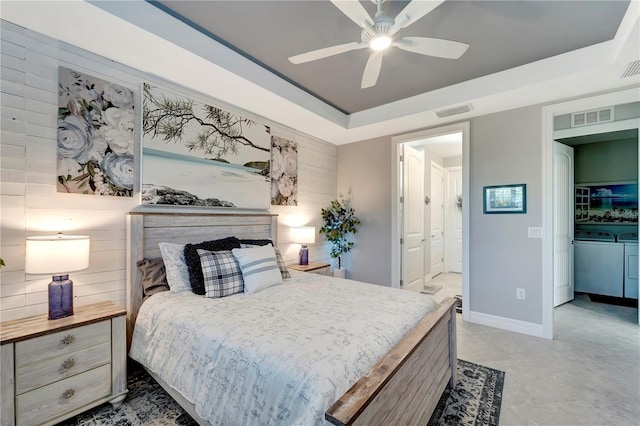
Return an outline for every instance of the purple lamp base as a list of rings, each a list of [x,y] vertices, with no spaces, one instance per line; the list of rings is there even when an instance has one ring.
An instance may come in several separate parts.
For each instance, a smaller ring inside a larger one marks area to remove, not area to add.
[[[53,281],[48,285],[48,298],[49,302],[48,319],[50,320],[62,318],[74,315],[73,308],[73,282],[70,280],[68,275],[59,275],[51,277]]]
[[[302,265],[308,265],[308,249],[307,245],[302,245],[300,250],[299,253],[299,264]]]

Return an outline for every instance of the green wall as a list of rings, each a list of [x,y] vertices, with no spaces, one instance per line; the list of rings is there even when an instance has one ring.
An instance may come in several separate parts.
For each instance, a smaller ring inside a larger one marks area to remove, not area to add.
[[[638,182],[638,142],[636,138],[632,139],[615,140],[579,145],[574,146],[575,184],[588,183],[634,181]],[[610,232],[616,235],[622,232],[636,232],[637,224],[630,225],[620,224],[576,224],[576,229],[586,229]]]

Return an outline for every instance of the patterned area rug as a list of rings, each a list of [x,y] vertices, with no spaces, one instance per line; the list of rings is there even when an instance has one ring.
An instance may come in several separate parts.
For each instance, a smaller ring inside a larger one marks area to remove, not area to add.
[[[427,426],[447,425],[498,426],[505,372],[493,369],[459,359],[457,365],[457,377],[458,381],[453,391],[448,385],[439,401]]]
[[[458,360],[457,370],[458,382],[453,391],[448,386],[441,398],[428,425],[452,425],[489,426],[498,425],[504,379],[504,372],[496,370],[462,360]],[[131,376],[128,381],[129,394],[120,408],[115,409],[109,404],[105,404],[76,417],[59,424],[58,426],[159,426],[172,425],[197,426],[197,424],[144,370]]]

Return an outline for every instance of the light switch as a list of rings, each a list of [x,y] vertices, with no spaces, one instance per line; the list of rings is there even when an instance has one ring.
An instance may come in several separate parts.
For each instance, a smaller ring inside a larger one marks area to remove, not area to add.
[[[543,236],[543,231],[541,227],[529,227],[528,230],[528,238],[542,238]]]

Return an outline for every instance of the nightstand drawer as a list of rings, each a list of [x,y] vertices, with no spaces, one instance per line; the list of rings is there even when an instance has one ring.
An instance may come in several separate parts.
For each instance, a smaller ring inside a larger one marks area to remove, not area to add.
[[[111,365],[109,364],[97,368],[32,391],[17,396],[16,400],[17,404],[16,415],[18,425],[32,425],[41,424],[44,419],[53,419],[90,403],[98,399],[109,396],[111,392]]]
[[[66,355],[103,343],[111,341],[111,321],[103,321],[82,327],[67,330],[50,334],[19,342],[16,343],[15,351],[16,357],[16,369],[19,370],[25,366],[51,358]]]
[[[16,394],[19,395],[23,393],[78,374],[109,363],[111,359],[111,342],[107,342],[81,350],[68,353],[54,358],[50,358],[39,362],[17,367],[16,376]]]

